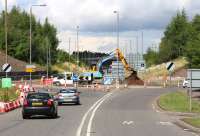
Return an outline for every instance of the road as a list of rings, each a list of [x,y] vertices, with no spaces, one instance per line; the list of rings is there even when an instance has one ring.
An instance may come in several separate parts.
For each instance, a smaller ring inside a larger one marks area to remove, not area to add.
[[[15,110],[6,114],[0,115],[0,136],[67,136],[162,136],[194,136],[194,133],[186,131],[173,124],[173,119],[164,114],[155,111],[152,106],[152,102],[156,97],[165,92],[169,92],[169,89],[139,89],[128,89],[109,92],[110,93],[81,90],[81,101],[82,105],[78,106],[69,105],[61,106],[59,108],[59,117],[56,119],[40,118],[36,118],[25,120],[22,119],[21,114],[21,109]]]

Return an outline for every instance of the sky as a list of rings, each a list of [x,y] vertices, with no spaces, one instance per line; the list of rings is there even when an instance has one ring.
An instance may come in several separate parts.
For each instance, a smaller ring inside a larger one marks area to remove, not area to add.
[[[116,29],[117,23],[117,14],[114,13],[114,11],[118,11],[119,15],[119,34],[120,38],[119,43],[120,49],[124,52],[136,52],[136,40],[138,37],[138,44],[139,52],[143,51],[142,50],[142,32],[143,34],[143,41],[144,51],[149,47],[154,46],[158,46],[163,35],[164,30],[169,23],[172,17],[176,15],[177,11],[184,9],[186,10],[187,14],[190,19],[196,14],[200,13],[200,0],[173,0],[173,2],[170,0],[8,0],[8,9],[11,9],[13,5],[17,5],[23,9],[29,11],[30,5],[35,4],[46,4],[46,7],[33,7],[33,13],[37,18],[38,20],[43,21],[47,17],[51,23],[55,25],[58,30],[59,48],[69,51],[69,38],[70,40],[70,51],[76,50],[76,36],[77,26],[79,26],[79,50],[86,50],[102,52],[110,52],[117,47]],[[4,0],[0,0],[0,10],[4,9]]]

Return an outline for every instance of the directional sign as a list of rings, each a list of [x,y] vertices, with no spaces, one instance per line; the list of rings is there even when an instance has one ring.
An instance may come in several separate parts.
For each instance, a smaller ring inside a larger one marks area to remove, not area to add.
[[[12,86],[12,82],[11,78],[2,78],[2,88],[11,88]]]
[[[36,66],[34,65],[26,65],[26,72],[30,72],[31,73],[36,71]]]
[[[72,77],[72,80],[76,82],[77,80],[78,82],[78,75],[74,74]]]
[[[12,68],[10,64],[6,63],[2,66],[2,71],[7,72],[11,72]]]
[[[172,62],[168,62],[166,66],[167,70],[169,71],[173,71],[175,67],[175,64]]]

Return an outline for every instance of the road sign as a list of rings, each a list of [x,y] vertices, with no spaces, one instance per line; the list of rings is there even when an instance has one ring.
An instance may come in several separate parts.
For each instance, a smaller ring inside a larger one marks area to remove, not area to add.
[[[167,70],[169,71],[173,71],[175,67],[175,64],[172,62],[168,62],[166,65]]]
[[[72,80],[76,82],[77,80],[78,82],[78,75],[74,74],[72,77]]]
[[[26,65],[26,72],[30,72],[31,73],[36,71],[36,66],[34,65]]]
[[[2,71],[7,72],[11,72],[12,68],[10,64],[6,63],[2,66]]]
[[[12,82],[11,78],[2,78],[2,88],[11,88],[12,86]]]

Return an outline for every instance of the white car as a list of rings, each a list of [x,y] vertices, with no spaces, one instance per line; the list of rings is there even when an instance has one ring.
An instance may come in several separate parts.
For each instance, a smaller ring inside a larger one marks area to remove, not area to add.
[[[68,79],[64,80],[66,79],[62,77],[57,76],[59,77],[54,77],[53,80],[53,84],[58,86],[63,85],[73,85],[73,80]]]
[[[182,85],[183,87],[184,88],[189,87],[189,80],[188,82],[185,78]]]

